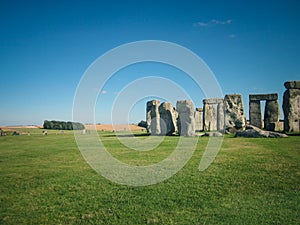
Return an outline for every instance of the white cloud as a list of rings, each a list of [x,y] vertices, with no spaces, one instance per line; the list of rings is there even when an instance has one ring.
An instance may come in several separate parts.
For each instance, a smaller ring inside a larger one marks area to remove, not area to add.
[[[194,24],[194,26],[199,27],[204,27],[208,26],[208,23],[202,22],[198,22]]]
[[[236,35],[235,34],[231,34],[227,36],[230,38],[236,38]]]
[[[213,19],[207,22],[201,21],[200,21],[194,24],[194,26],[199,27],[209,27],[219,25],[228,25],[232,23],[232,20],[231,19],[225,20],[219,20]]]
[[[102,94],[107,94],[107,91],[106,90],[102,90],[101,93]]]

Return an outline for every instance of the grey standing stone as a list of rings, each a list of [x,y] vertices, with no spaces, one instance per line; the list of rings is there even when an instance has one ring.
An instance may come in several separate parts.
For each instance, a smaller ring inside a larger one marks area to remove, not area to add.
[[[226,132],[225,131],[225,113],[224,102],[222,101],[223,102],[219,102],[217,106],[217,130],[221,132],[222,133]]]
[[[177,123],[178,125],[178,129],[179,135],[184,136],[194,136],[195,134],[195,125],[194,110],[194,106],[192,101],[190,100],[181,100],[176,102],[176,109],[178,113],[178,119]]]
[[[273,131],[278,130],[279,114],[280,114],[279,109],[279,105],[277,100],[267,100],[266,103],[265,107],[264,122],[264,128],[269,131]]]
[[[203,120],[203,127],[204,131],[213,131],[218,130],[218,108],[218,104],[223,103],[224,100],[222,99],[216,98],[213,98],[209,99],[204,99],[203,102],[204,107],[203,110],[203,115],[204,113]],[[222,117],[220,116],[219,116],[220,119]]]
[[[206,103],[204,103],[204,130],[206,131],[215,130],[217,129],[216,122],[216,118],[217,114],[216,110],[215,105]]]
[[[262,128],[261,110],[260,105],[260,101],[262,100],[266,100],[266,105],[265,109],[264,122],[265,129],[273,131],[278,128],[279,116],[278,97],[278,93],[274,93],[270,94],[259,94],[249,95],[250,105],[249,112],[250,120],[250,124],[255,126],[259,128]]]
[[[175,132],[177,131],[176,117],[176,113],[174,108],[170,102],[163,102],[159,107],[160,121],[161,135],[171,135]]]
[[[262,128],[262,124],[261,111],[260,100],[250,100],[249,106],[249,110],[250,124],[256,127],[261,128]]]
[[[244,108],[242,100],[242,96],[239,94],[227,94],[224,99],[225,107],[225,119],[226,129],[230,130],[232,128],[235,130],[244,130],[246,125],[246,121],[244,113]]]
[[[283,103],[284,121],[284,130],[288,132],[299,132],[300,130],[300,81],[289,81],[284,84],[287,89],[284,93],[283,99]]]
[[[161,131],[160,130],[160,120],[159,107],[160,101],[158,100],[147,101],[146,115],[147,119],[147,130],[153,135],[160,135]]]
[[[203,109],[201,108],[196,108],[194,116],[195,118],[195,131],[202,131],[203,129]]]

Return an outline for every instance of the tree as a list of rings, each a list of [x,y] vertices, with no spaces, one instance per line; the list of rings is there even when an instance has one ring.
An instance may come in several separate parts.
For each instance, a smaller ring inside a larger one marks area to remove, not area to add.
[[[51,121],[45,120],[43,126],[44,129],[48,129],[65,130],[81,130],[85,129],[85,126],[81,123],[77,122],[73,122],[67,121],[69,122],[61,121],[57,121],[53,120]]]
[[[67,130],[73,130],[73,127],[72,122],[68,121],[67,124]]]
[[[62,130],[67,130],[67,122],[63,121],[61,122]]]
[[[50,121],[46,120],[45,119],[43,126],[44,129],[51,129],[50,125]]]

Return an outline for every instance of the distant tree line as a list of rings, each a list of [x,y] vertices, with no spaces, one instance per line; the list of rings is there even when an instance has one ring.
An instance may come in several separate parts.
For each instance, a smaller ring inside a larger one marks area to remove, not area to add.
[[[45,120],[43,126],[44,129],[48,129],[63,130],[81,130],[85,129],[84,125],[82,123],[76,122],[55,121],[53,120],[51,121]]]

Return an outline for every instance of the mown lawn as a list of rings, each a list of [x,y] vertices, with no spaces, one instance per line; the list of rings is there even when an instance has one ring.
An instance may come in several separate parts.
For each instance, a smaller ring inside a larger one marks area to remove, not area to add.
[[[49,132],[47,136],[42,136],[40,130],[36,130],[27,135],[0,137],[0,224],[7,224],[300,224],[300,137],[292,137],[280,139],[252,139],[225,137],[222,147],[213,164],[203,172],[199,172],[198,167],[209,137],[200,138],[194,155],[184,168],[171,178],[155,185],[140,187],[134,187],[115,184],[99,175],[85,162],[78,149],[72,133]],[[178,137],[166,137],[160,147],[153,151],[140,152],[127,149],[110,133],[101,133],[105,146],[111,150],[112,154],[127,163],[142,165],[154,163],[168,156],[178,141]]]

